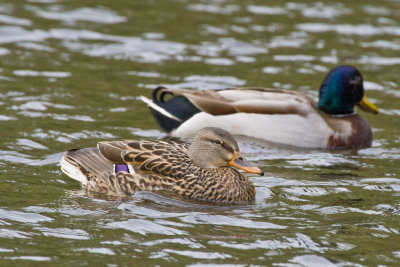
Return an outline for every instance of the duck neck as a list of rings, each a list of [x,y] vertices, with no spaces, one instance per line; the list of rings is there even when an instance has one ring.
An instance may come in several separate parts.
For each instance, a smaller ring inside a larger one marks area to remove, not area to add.
[[[203,168],[214,168],[210,163],[207,158],[204,154],[204,149],[195,145],[196,144],[191,144],[189,148],[188,155],[189,157],[193,162],[196,165]]]

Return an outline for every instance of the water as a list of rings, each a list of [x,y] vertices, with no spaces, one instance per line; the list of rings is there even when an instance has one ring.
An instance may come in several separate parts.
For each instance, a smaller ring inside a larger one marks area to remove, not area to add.
[[[133,264],[198,266],[212,264],[275,266],[394,266],[400,263],[399,215],[400,177],[398,165],[400,157],[400,97],[398,69],[400,64],[400,3],[396,1],[329,2],[311,1],[242,1],[232,0],[194,1],[176,0],[154,1],[119,1],[5,0],[0,3],[0,124],[2,141],[0,145],[0,265],[86,265],[129,266]],[[76,182],[61,173],[58,162],[63,152],[68,148],[94,146],[98,140],[137,138],[159,139],[165,137],[138,96],[149,96],[153,88],[159,85],[199,89],[245,86],[257,86],[292,89],[317,96],[317,89],[327,71],[337,64],[353,64],[363,72],[368,97],[380,108],[380,115],[362,114],[373,127],[374,141],[372,148],[355,151],[298,150],[240,139],[239,144],[246,156],[265,171],[265,176],[253,178],[256,188],[256,203],[252,206],[229,208],[182,202],[147,193],[141,193],[126,199],[112,199],[84,193]]]

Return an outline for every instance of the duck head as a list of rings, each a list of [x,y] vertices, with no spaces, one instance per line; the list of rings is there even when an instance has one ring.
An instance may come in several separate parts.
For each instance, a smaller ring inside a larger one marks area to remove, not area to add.
[[[239,152],[239,148],[237,143],[233,136],[227,131],[223,129],[215,127],[207,127],[198,131],[189,147],[188,155],[196,165],[205,168],[216,168],[230,166],[237,168],[249,173],[263,175],[263,171],[249,163]]]
[[[334,68],[328,73],[321,85],[319,93],[319,97],[318,108],[328,114],[333,115],[346,115],[354,113],[354,106],[358,105],[362,110],[376,114],[379,112],[376,106],[369,102],[365,95],[363,84],[363,79],[361,74],[355,67],[347,65],[342,65]]]

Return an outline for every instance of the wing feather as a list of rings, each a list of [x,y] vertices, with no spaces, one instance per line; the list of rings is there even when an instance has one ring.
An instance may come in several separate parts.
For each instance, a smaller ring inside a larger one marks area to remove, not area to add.
[[[269,114],[296,114],[304,116],[316,107],[315,100],[299,92],[276,89],[260,88],[234,88],[236,89],[213,90],[195,91],[184,89],[166,89],[175,94],[184,96],[199,109],[207,113],[214,115],[224,115],[237,113],[241,112],[246,113]]]
[[[131,164],[138,167],[139,172],[143,174],[150,174],[174,178],[181,178],[183,173],[185,173],[185,169],[190,165],[191,161],[187,154],[188,148],[186,144],[181,144],[173,142],[168,143],[163,141],[153,141],[142,140],[138,141],[132,141],[126,142],[126,146],[125,150],[122,150],[122,157],[125,163]]]

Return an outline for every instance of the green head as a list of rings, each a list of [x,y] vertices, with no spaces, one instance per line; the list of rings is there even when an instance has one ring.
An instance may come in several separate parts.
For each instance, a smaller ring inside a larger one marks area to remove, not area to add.
[[[345,115],[354,113],[354,106],[360,103],[364,96],[363,79],[361,73],[354,67],[347,65],[343,65],[334,68],[329,72],[320,87],[319,96],[318,108],[328,114],[333,115]]]

